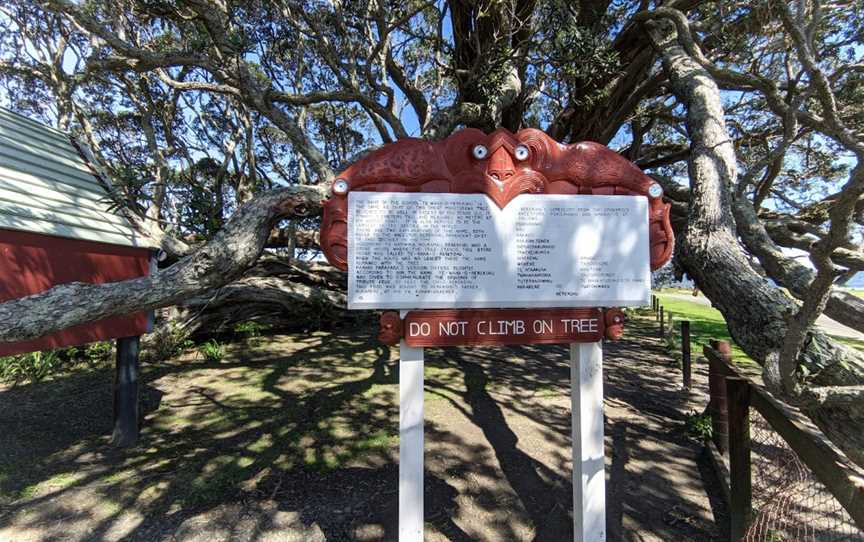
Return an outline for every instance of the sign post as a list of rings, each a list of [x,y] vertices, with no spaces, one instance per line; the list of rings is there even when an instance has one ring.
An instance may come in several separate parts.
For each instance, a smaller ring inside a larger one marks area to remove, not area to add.
[[[424,511],[424,421],[423,412],[424,390],[424,347],[410,347],[404,339],[400,341],[399,382],[399,436],[400,440],[399,465],[399,541],[418,541],[423,539]]]
[[[325,202],[320,237],[322,250],[331,264],[348,272],[348,309],[398,309],[382,313],[379,339],[386,344],[399,345],[399,542],[420,542],[424,535],[424,441],[423,428],[424,346],[539,344],[544,343],[570,344],[574,542],[605,542],[605,489],[603,424],[602,339],[617,340],[623,332],[624,312],[614,307],[647,305],[650,300],[650,273],[670,260],[673,244],[669,205],[662,202],[662,188],[620,155],[596,143],[559,144],[540,131],[529,129],[513,134],[502,128],[489,135],[467,128],[441,141],[401,140],[385,146],[353,164],[332,183],[332,197]]]
[[[602,346],[600,342],[588,343],[570,343],[571,404],[572,469],[574,542],[592,542],[605,540],[605,468],[603,420]]]

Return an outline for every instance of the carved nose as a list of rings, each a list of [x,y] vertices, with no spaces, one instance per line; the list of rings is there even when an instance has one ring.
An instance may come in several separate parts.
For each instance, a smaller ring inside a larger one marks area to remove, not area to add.
[[[489,175],[499,180],[503,181],[507,180],[515,174],[514,170],[510,169],[489,169]]]
[[[507,180],[515,174],[515,170],[513,162],[507,150],[503,147],[499,147],[492,155],[489,161],[487,169],[488,175],[501,181]]]

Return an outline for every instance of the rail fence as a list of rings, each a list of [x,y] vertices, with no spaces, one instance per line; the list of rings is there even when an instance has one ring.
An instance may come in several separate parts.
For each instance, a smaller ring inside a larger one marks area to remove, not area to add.
[[[712,431],[706,447],[721,484],[729,512],[731,539],[758,542],[815,541],[845,541],[864,542],[864,471],[841,452],[805,417],[796,410],[777,400],[732,362],[730,344],[713,340],[702,351],[709,365],[709,402],[706,413],[710,416]],[[690,324],[681,320],[682,375],[685,387],[690,388]],[[665,338],[675,331],[663,321],[671,317],[655,296],[652,306],[660,323],[660,337]]]

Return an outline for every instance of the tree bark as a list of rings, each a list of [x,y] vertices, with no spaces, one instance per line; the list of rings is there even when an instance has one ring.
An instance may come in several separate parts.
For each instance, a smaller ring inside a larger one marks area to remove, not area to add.
[[[751,254],[756,256],[768,275],[779,284],[786,287],[797,299],[802,299],[810,288],[816,275],[815,271],[784,255],[771,238],[763,223],[756,214],[753,204],[743,196],[734,198],[732,209],[736,220],[737,232]],[[831,294],[825,308],[825,314],[836,321],[864,333],[864,300],[848,293],[834,290]]]
[[[184,300],[177,305],[177,321],[189,335],[233,333],[238,325],[250,321],[269,326],[275,329],[318,329],[331,327],[333,323],[349,317],[346,307],[346,274],[326,264],[283,260],[273,257],[263,257],[256,265],[249,269],[241,279],[214,290],[203,292]]]
[[[784,254],[769,232],[771,220],[757,215],[753,205],[744,195],[738,196],[733,196],[732,206],[737,234],[744,243],[749,253],[756,257],[767,275],[778,284],[787,288],[795,298],[802,299],[806,295],[815,276],[813,270]],[[844,325],[864,333],[864,299],[843,291],[833,290],[828,300],[824,313],[829,317]],[[672,205],[672,225],[677,237],[684,237],[689,211],[690,190],[662,176],[651,176],[663,186],[665,195]]]

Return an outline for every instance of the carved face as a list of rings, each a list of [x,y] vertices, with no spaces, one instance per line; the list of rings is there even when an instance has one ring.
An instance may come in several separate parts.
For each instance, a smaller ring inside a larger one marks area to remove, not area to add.
[[[485,193],[501,208],[521,193],[544,193],[547,181],[541,170],[544,159],[548,154],[545,142],[534,134],[532,130],[524,130],[515,135],[504,129],[500,129],[488,135],[478,130],[463,130],[447,140],[445,157],[448,167],[456,180],[455,184],[463,186],[465,192]]]

